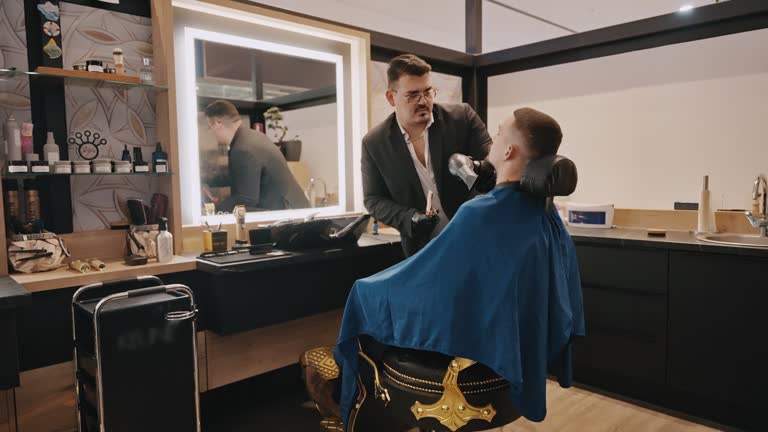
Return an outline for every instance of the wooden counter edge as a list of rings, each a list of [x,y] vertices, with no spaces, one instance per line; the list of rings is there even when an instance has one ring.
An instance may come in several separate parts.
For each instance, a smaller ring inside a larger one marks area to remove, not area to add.
[[[168,263],[150,263],[138,266],[129,266],[120,261],[107,262],[107,268],[103,271],[92,271],[88,273],[79,273],[67,268],[62,268],[53,271],[30,274],[14,274],[8,275],[31,292],[37,292],[64,288],[77,287],[92,283],[121,279],[145,275],[157,275],[187,271],[196,270],[196,261],[194,257],[177,255]]]

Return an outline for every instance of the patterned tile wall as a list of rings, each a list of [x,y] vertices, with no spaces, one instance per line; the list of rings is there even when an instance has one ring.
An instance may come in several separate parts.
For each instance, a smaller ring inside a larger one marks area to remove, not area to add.
[[[28,66],[24,9],[23,0],[1,0],[0,5],[0,68],[9,68],[14,67],[20,70],[27,70]],[[9,115],[13,114],[19,123],[31,121],[31,115],[29,85],[29,81],[26,76],[4,77],[0,76],[0,124],[4,123]],[[0,146],[2,143],[2,138],[0,138]]]
[[[108,141],[107,145],[99,148],[99,158],[119,159],[125,146],[132,152],[135,146],[141,147],[144,160],[150,160],[156,141],[155,108],[155,97],[153,91],[139,88],[127,89],[73,85],[66,85],[66,111],[69,137],[76,132],[88,130],[98,133]],[[119,46],[124,52],[127,74],[137,75],[142,56],[152,56],[151,22],[149,18],[135,16],[66,3],[62,3],[63,59],[65,69],[90,59],[101,60],[112,64],[112,51]],[[142,176],[95,176],[91,177],[72,177],[71,182],[74,232],[104,229],[113,221],[126,219],[124,204],[127,198],[142,198],[148,203],[156,182],[153,178]],[[75,146],[69,145],[69,156],[71,160],[82,160]]]

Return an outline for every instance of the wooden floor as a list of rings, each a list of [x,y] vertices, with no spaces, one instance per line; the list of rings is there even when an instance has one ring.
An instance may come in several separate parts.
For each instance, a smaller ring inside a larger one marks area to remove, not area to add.
[[[533,423],[523,418],[503,428],[486,432],[624,432],[699,432],[723,430],[698,424],[585,390],[576,388],[564,389],[554,382],[549,382],[547,388],[548,416],[542,423]],[[231,392],[225,388],[215,391],[222,393],[216,396],[218,407],[207,406],[208,420],[205,432],[250,432],[254,431],[307,432],[325,432],[319,425],[321,418],[311,404],[305,403],[307,397],[303,391],[266,403],[258,402],[244,395],[256,393],[245,389]],[[223,393],[233,393],[226,396]]]
[[[319,423],[321,418],[311,404],[306,404],[299,366],[293,365],[275,372],[211,391],[203,395],[202,413],[204,432],[250,432],[255,431],[274,432],[324,432]],[[562,389],[557,383],[550,381],[547,386],[547,417],[542,423],[534,423],[522,418],[512,424],[492,432],[702,432],[734,429],[713,428],[683,420],[663,413],[578,388]],[[53,383],[63,388],[47,395],[17,392],[16,399],[20,432],[73,432],[75,408],[71,382]],[[71,381],[71,363],[55,366]],[[3,411],[0,405],[0,432],[6,432],[7,423],[3,429]],[[23,382],[36,378],[26,372]],[[63,427],[51,428],[51,419]],[[61,423],[60,416],[66,416],[68,420]]]
[[[556,383],[549,381],[547,387],[547,405],[548,415],[542,423],[531,422],[523,418],[503,428],[494,430],[498,432],[547,432],[551,431],[564,432],[572,431],[609,432],[627,431],[638,432],[700,432],[720,430],[693,423],[668,415],[584,390],[575,388],[563,389]]]

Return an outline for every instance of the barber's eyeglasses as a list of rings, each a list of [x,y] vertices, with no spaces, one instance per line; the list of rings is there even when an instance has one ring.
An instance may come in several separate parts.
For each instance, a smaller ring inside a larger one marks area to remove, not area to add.
[[[403,96],[409,104],[415,104],[420,102],[423,97],[426,102],[431,102],[437,94],[437,89],[431,89],[423,92],[410,93]],[[393,90],[394,94],[398,92]]]

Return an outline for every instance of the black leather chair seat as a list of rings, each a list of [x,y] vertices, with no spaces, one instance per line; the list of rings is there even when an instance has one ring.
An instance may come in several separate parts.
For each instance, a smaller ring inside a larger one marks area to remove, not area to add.
[[[437,418],[427,417],[417,420],[413,410],[416,403],[427,406],[437,403],[444,395],[443,381],[449,366],[455,358],[439,353],[388,347],[384,353],[379,368],[382,385],[389,393],[390,401],[387,405],[373,397],[374,389],[368,386],[368,398],[364,405],[368,405],[361,413],[356,431],[394,431],[417,427],[423,430],[451,432],[450,428],[440,423]],[[497,428],[513,422],[521,416],[510,400],[510,384],[488,367],[477,363],[458,373],[458,385],[469,406],[480,408],[491,405],[496,412],[490,422],[483,419],[474,419],[456,430],[460,432],[481,431]]]

